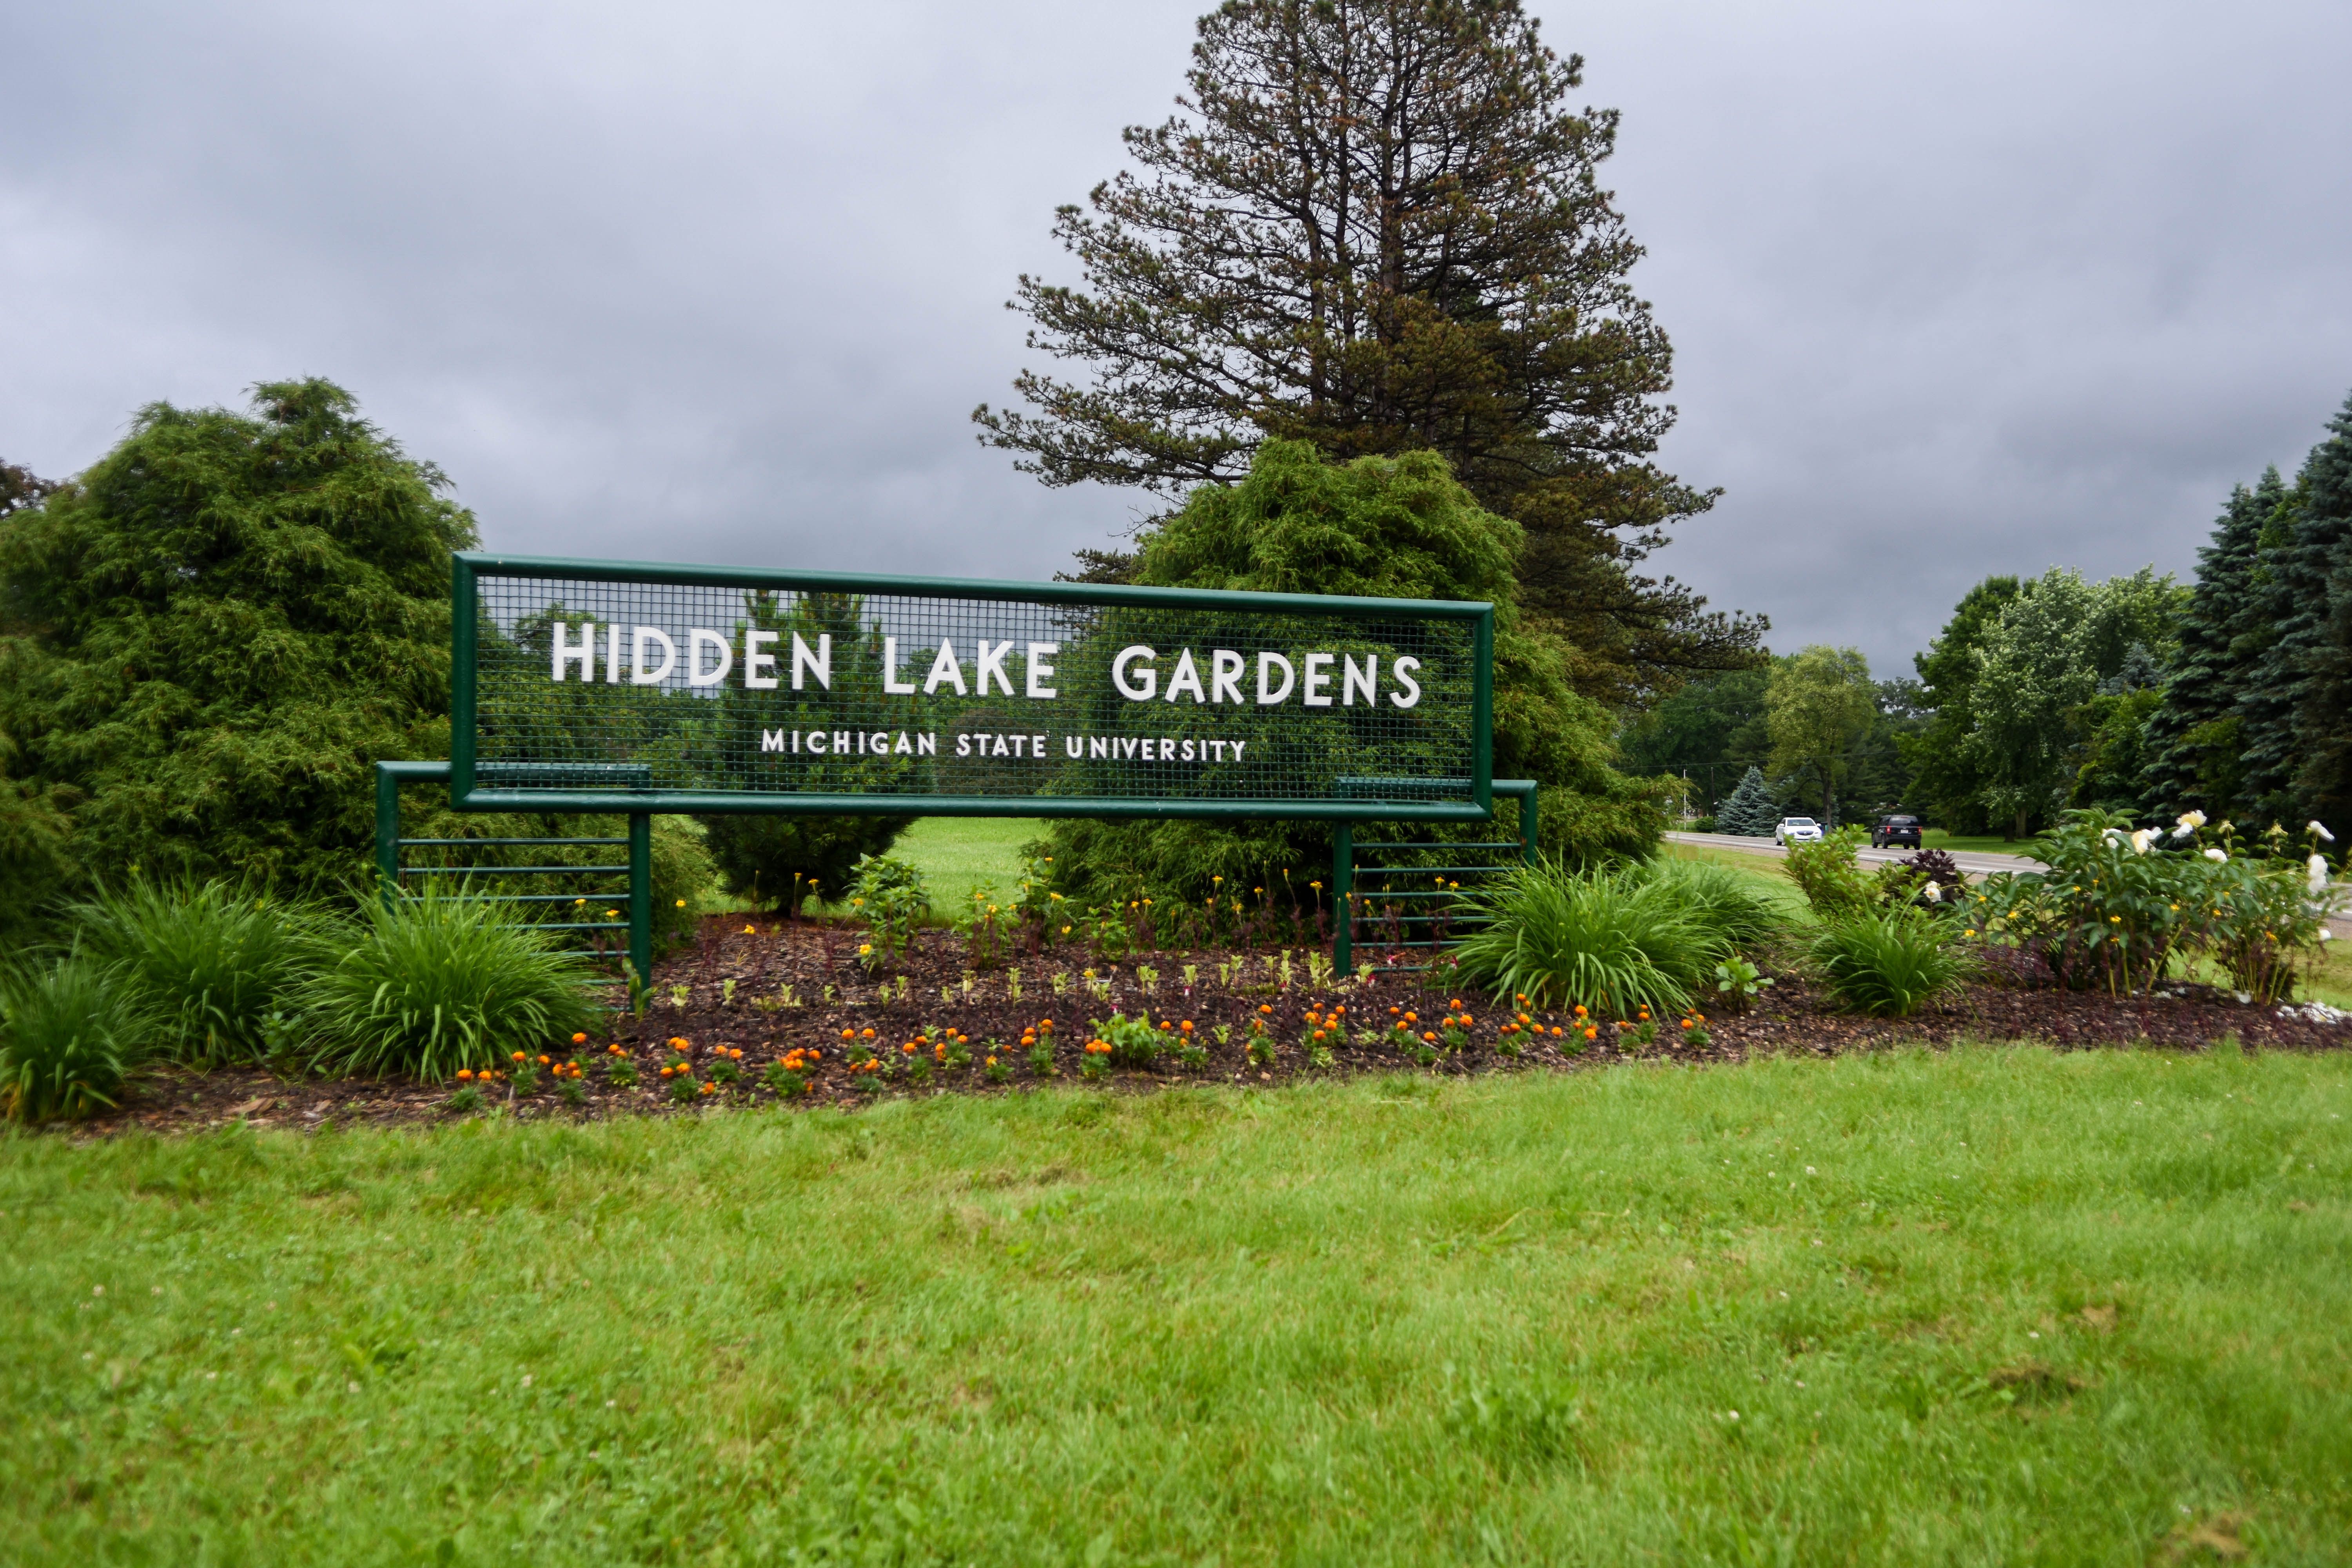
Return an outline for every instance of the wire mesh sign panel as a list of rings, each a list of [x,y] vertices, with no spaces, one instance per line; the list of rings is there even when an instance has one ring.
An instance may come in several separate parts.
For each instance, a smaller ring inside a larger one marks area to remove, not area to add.
[[[1053,584],[1013,584],[467,554],[454,557],[452,792],[455,805],[477,808],[1063,816],[1301,816],[1337,818],[1484,819],[1491,801],[1491,605]]]

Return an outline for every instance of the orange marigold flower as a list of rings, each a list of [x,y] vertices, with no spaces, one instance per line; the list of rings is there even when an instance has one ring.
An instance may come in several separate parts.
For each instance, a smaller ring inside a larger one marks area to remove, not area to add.
[[[1180,1032],[1188,1034],[1194,1031],[1194,1026],[1192,1021],[1185,1020],[1179,1026]]]
[[[1405,1022],[1410,1024],[1418,1023],[1417,1013],[1409,1011],[1403,1015]]]
[[[1262,1015],[1272,1015],[1273,1009],[1271,1005],[1262,1004],[1257,1011]]]
[[[1587,1008],[1581,1005],[1578,1005],[1572,1009],[1577,1017],[1583,1017],[1587,1016]]]
[[[730,1059],[739,1060],[742,1058],[742,1051],[739,1048],[731,1048],[729,1053]]]
[[[516,1051],[511,1054],[511,1059],[517,1062],[520,1062],[526,1059],[525,1052]]]
[[[541,1054],[538,1058],[540,1064],[543,1066],[547,1065],[551,1062],[549,1056],[545,1054]]]
[[[576,1045],[587,1043],[588,1036],[584,1033],[575,1033],[572,1037],[572,1042]]]
[[[470,1069],[460,1068],[456,1076],[461,1081],[468,1081],[475,1076]]]
[[[876,1037],[876,1030],[869,1026],[860,1030],[860,1037],[870,1040]]]
[[[1433,1032],[1424,1032],[1422,1037],[1424,1042],[1433,1043],[1437,1037]]]
[[[854,1034],[852,1029],[845,1027],[840,1031],[840,1037],[846,1039],[852,1038]]]

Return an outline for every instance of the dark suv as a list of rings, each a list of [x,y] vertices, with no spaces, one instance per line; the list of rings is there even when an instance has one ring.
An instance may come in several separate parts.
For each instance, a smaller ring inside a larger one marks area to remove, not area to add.
[[[1906,847],[1916,849],[1922,846],[1921,826],[1916,817],[1906,815],[1895,815],[1881,818],[1871,831],[1870,842],[1873,847]]]

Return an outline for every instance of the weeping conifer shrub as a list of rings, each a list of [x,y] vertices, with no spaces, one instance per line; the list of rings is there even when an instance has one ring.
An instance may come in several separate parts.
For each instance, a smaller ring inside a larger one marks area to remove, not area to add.
[[[1811,957],[1836,995],[1849,1007],[1878,1016],[1905,1016],[1966,975],[1969,961],[1954,944],[1950,923],[1906,903],[1832,921],[1811,945]]]
[[[344,1076],[410,1076],[428,1082],[445,1079],[462,1068],[502,1067],[514,1050],[537,1053],[590,1026],[598,1015],[584,984],[592,978],[584,954],[560,947],[550,933],[510,924],[510,908],[479,897],[437,891],[388,902],[372,898],[363,904],[355,944],[312,973],[297,997],[315,1040],[314,1068]]]
[[[1629,1017],[1643,1005],[1661,1014],[1687,1008],[1701,981],[1733,947],[1674,879],[1644,871],[1570,870],[1557,861],[1514,869],[1465,900],[1465,914],[1481,922],[1453,949],[1460,979],[1501,996],[1525,995],[1535,1007],[1560,1008],[1581,1005],[1601,1017]]]
[[[81,1118],[119,1104],[124,1080],[143,1058],[148,1016],[136,995],[120,984],[108,964],[77,952],[42,968],[18,968],[0,973],[0,1113],[18,1122]]]
[[[331,921],[312,905],[271,898],[216,879],[201,883],[138,880],[70,906],[84,951],[110,964],[121,983],[141,996],[155,1022],[154,1049],[166,1059],[200,1068],[266,1060],[285,1046],[293,1028],[288,1009],[304,973],[353,935],[345,922]]]

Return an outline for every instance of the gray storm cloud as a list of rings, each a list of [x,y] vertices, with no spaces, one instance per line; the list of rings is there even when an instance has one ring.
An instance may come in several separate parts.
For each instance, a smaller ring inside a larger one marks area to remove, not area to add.
[[[252,381],[317,373],[350,385],[377,421],[450,472],[494,548],[1004,576],[1044,575],[1146,510],[1123,492],[1045,490],[973,443],[966,415],[1024,363],[1020,321],[1001,308],[1022,269],[1076,280],[1046,237],[1051,210],[1118,167],[1119,126],[1164,116],[1183,68],[1194,5],[30,6],[0,15],[0,276],[9,374],[0,380],[0,455],[56,475],[92,461],[142,402],[235,403]],[[1635,275],[1678,350],[1674,469],[1727,493],[1657,562],[1726,605],[1769,612],[1777,645],[1856,643],[1881,674],[1901,672],[1968,583],[1994,571],[2188,569],[2230,483],[2296,462],[2352,383],[2351,9],[2336,4],[1763,7],[1730,4],[1537,8],[1555,47],[1589,57],[1588,96],[1627,115],[1610,179],[1650,256]]]

